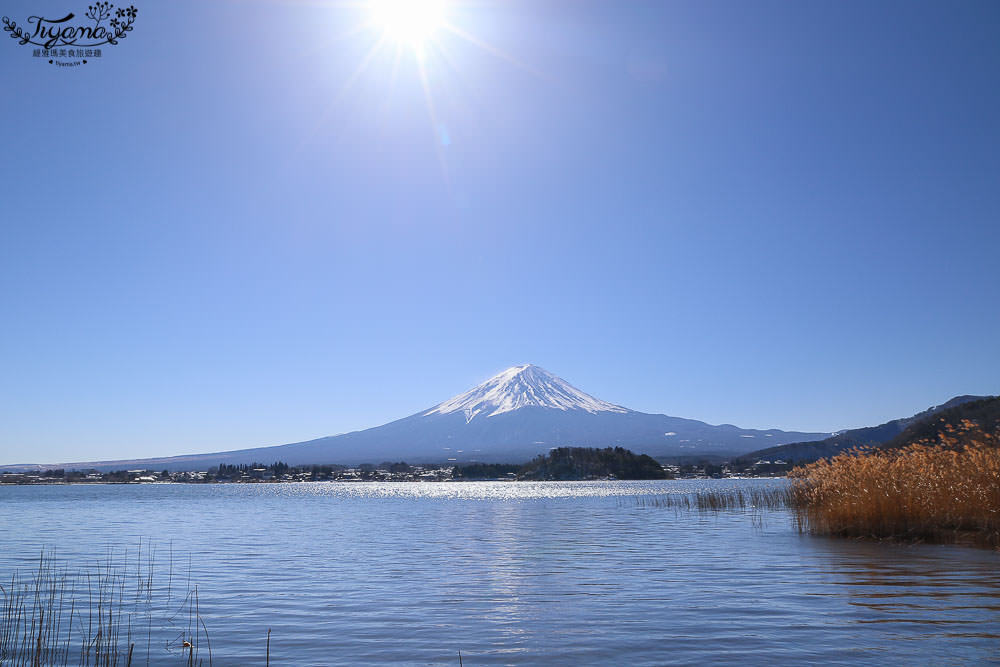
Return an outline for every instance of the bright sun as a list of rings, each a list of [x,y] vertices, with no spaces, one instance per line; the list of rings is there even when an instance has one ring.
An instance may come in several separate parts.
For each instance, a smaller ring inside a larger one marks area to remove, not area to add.
[[[386,38],[398,42],[408,43],[419,50],[445,22],[444,17],[445,0],[370,0],[373,22],[383,30]]]

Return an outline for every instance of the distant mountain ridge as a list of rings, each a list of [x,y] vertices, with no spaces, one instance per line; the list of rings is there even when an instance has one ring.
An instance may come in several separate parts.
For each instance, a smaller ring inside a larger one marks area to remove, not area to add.
[[[749,442],[767,441],[781,443],[825,438],[829,433],[786,432],[777,429],[763,430],[743,429],[728,424],[712,425],[696,420],[639,412],[592,397],[540,367],[529,364],[508,368],[472,389],[419,413],[373,428],[291,444],[185,456],[57,464],[66,468],[186,470],[204,469],[221,464],[282,461],[292,465],[374,463],[405,460],[411,463],[478,462],[522,463],[556,447],[624,447],[653,456],[695,455],[700,454],[733,455],[747,451]]]
[[[931,407],[910,417],[895,419],[880,425],[843,431],[823,440],[791,443],[753,451],[736,459],[735,463],[745,463],[757,460],[781,460],[791,463],[806,463],[834,456],[840,453],[857,447],[870,446],[881,446],[898,438],[914,426],[925,423],[932,417],[968,403],[993,399],[993,397],[965,395],[955,397],[940,405]]]

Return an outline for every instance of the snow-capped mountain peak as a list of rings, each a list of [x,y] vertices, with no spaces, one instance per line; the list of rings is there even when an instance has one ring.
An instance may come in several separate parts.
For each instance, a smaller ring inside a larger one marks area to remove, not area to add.
[[[630,411],[626,408],[597,399],[577,389],[558,377],[537,366],[528,364],[509,368],[470,390],[438,405],[426,412],[424,416],[463,412],[468,423],[478,416],[489,417],[531,406],[541,407],[565,411],[580,410],[590,413],[606,412],[625,413]]]

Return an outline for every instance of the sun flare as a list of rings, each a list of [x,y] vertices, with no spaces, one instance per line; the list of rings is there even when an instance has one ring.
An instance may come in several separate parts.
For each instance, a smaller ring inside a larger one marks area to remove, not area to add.
[[[383,31],[386,38],[397,42],[409,44],[418,49],[445,24],[445,0],[370,0],[370,5],[373,21]]]

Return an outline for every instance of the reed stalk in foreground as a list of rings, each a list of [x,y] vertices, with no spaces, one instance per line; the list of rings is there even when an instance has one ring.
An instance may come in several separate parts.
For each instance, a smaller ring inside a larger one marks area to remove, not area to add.
[[[0,588],[0,667],[40,667],[76,665],[102,667],[149,665],[152,659],[159,664],[173,655],[177,661],[202,666],[205,657],[199,657],[198,648],[203,640],[209,648],[207,664],[211,667],[211,651],[206,628],[200,616],[196,589],[190,590],[172,617],[167,617],[170,595],[154,588],[152,551],[143,556],[141,544],[132,563],[127,560],[116,561],[112,553],[96,567],[74,573],[51,554],[42,553],[33,572],[15,573]],[[187,633],[174,626],[173,619],[185,612],[189,618]],[[178,653],[172,644],[182,643],[188,650]],[[157,638],[170,638],[164,644],[152,643],[154,634]],[[138,642],[144,629],[145,641]]]
[[[968,542],[1000,548],[1000,443],[995,432],[984,431],[972,422],[965,421],[957,427],[947,427],[934,443],[918,442],[899,450],[867,450],[851,452],[794,469],[789,475],[800,528],[814,534],[941,543]]]

